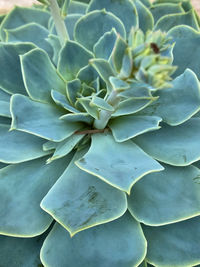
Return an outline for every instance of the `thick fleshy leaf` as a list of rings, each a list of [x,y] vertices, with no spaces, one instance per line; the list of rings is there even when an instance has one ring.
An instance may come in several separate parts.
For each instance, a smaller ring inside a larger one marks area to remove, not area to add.
[[[162,162],[169,163],[167,164],[178,166],[186,166],[200,159],[200,145],[199,141],[200,137],[200,118],[192,118],[181,125],[174,127],[166,125],[162,125],[161,129],[157,131],[146,133],[142,135],[135,138],[134,141],[137,144],[147,153],[154,158]]]
[[[136,27],[138,26],[138,22],[137,11],[133,1],[127,0],[114,0],[116,1],[108,0],[100,0],[102,1],[96,0],[92,0],[89,5],[87,11],[88,12],[90,12],[94,10],[101,10],[105,8],[108,11],[112,13],[122,21],[126,29],[127,35],[128,35],[131,29],[131,27]]]
[[[62,159],[47,165],[45,164],[47,157],[23,163],[11,165],[0,170],[0,203],[1,201],[0,212],[1,219],[0,224],[0,233],[4,235],[23,237],[30,237],[38,235],[44,232],[49,227],[53,220],[51,216],[44,212],[40,207],[40,202],[63,172],[66,168],[72,157],[72,154]]]
[[[63,77],[67,80],[71,80],[75,79],[77,74],[79,70],[88,64],[89,60],[89,59],[93,58],[93,54],[91,53],[82,46],[77,43],[73,41],[67,41],[60,53],[58,64],[58,70]]]
[[[56,104],[70,112],[77,113],[75,112],[80,112],[70,104],[66,97],[66,96],[57,91],[53,90],[51,92],[51,96],[54,101]],[[65,116],[64,114],[63,116]]]
[[[143,109],[148,106],[148,105],[153,102],[151,100],[130,98],[130,99],[125,100],[119,103],[119,104],[116,111],[112,114],[112,117],[116,117],[126,115],[133,114]]]
[[[63,157],[71,152],[73,149],[84,136],[84,134],[82,135],[81,133],[80,135],[74,134],[65,140],[61,142],[57,143],[56,148],[55,146],[55,151],[51,157],[47,161],[47,163],[51,163],[54,160],[56,160]]]
[[[174,167],[167,165],[163,165],[164,171],[148,175],[136,183],[132,189],[131,194],[128,200],[130,211],[137,220],[147,225],[155,226],[168,224],[188,219],[200,215],[200,185],[194,179],[200,176],[200,170],[194,166],[182,167]]]
[[[40,250],[46,236],[46,232],[45,234],[32,238],[21,238],[11,237],[0,235],[0,248],[1,246],[0,255],[1,263],[2,267],[5,266],[28,267],[32,267],[41,266],[40,255]]]
[[[110,78],[109,76],[109,80],[114,90],[119,92],[122,91],[127,90],[125,89],[130,89],[129,86],[130,85],[126,82],[116,77],[111,76]]]
[[[179,25],[187,25],[194,28],[194,29],[199,30],[199,28],[197,20],[195,15],[194,10],[190,10],[189,12],[185,13],[176,14],[172,14],[166,15],[160,18],[155,26],[155,30],[159,30],[159,29],[163,31],[168,31],[172,28]]]
[[[58,224],[56,224],[48,236],[43,245],[41,252],[41,259],[44,265],[49,267],[58,266],[63,266],[67,265],[72,266],[81,267],[85,266],[90,267],[112,267],[122,267],[138,266],[144,258],[146,253],[146,242],[140,226],[128,213],[118,219],[112,222],[97,226],[81,232],[72,238],[69,235],[65,229]]]
[[[175,73],[175,77],[181,74],[185,71],[186,68],[189,68],[193,70],[200,79],[200,70],[198,62],[198,58],[200,53],[200,33],[192,28],[188,26],[181,25],[175,27],[168,32],[168,36],[172,36],[172,41],[176,43],[174,47],[173,52],[174,59],[173,64],[178,66],[178,67]]]
[[[31,42],[33,43],[40,48],[45,50],[49,55],[50,56],[52,56],[53,51],[51,46],[46,39],[48,37],[49,33],[49,31],[44,27],[36,23],[30,23],[21,26],[15,29],[13,29],[5,30],[6,34],[6,42]]]
[[[85,171],[90,173],[98,177],[107,183],[119,189],[130,193],[131,188],[134,183],[145,175],[152,172],[159,171],[163,170],[163,167],[157,162],[151,158],[146,154],[136,145],[132,142],[128,141],[121,143],[117,143],[114,139],[111,134],[105,134],[96,134],[92,136],[92,144],[88,152],[79,160],[75,162],[77,166]]]
[[[98,58],[102,58],[106,60],[109,60],[111,54],[114,47],[115,42],[117,38],[117,33],[114,27],[110,32],[106,32],[98,41],[94,46],[94,53],[97,59]]]
[[[99,179],[79,169],[73,162],[83,156],[86,151],[82,150],[77,153],[69,166],[58,181],[48,193],[43,200],[40,206],[58,221],[58,222],[68,230],[71,236],[78,232],[94,226],[114,220],[123,215],[127,208],[127,202],[125,193],[105,183]]]
[[[0,27],[0,35],[2,40],[5,41],[6,35],[6,34],[4,31],[4,29],[13,29],[26,24],[29,23],[34,22],[39,24],[47,28],[48,28],[48,23],[50,16],[49,12],[39,9],[29,8],[21,7],[17,7],[17,6],[10,12],[9,12],[5,19],[3,21]]]
[[[92,106],[91,104],[91,100],[87,98],[82,97],[84,98],[79,98],[78,100],[79,102],[83,107],[86,112],[95,119],[99,119],[99,110],[96,106]]]
[[[77,22],[81,17],[83,15],[79,14],[68,14],[66,18],[65,19],[65,24],[68,32],[69,38],[70,40],[74,40],[74,29]],[[70,2],[73,3],[73,1]]]
[[[114,119],[109,122],[109,126],[111,129],[114,137],[117,142],[123,142],[136,136],[149,131],[156,130],[160,128],[159,123],[162,119],[160,117],[152,116],[144,116],[130,115],[128,116],[124,116],[118,117]]]
[[[25,54],[20,57],[22,69],[23,78],[24,82],[27,92],[32,99],[38,101],[45,102],[43,103],[48,103],[48,102],[52,103],[51,92],[52,89],[65,93],[65,84],[63,80],[58,75],[54,66],[51,62],[46,52],[43,50],[36,48]]]
[[[83,123],[91,124],[93,120],[93,118],[87,113],[77,113],[73,114],[69,113],[69,114],[64,115],[61,117],[60,118],[60,119],[70,122],[85,122]]]
[[[10,109],[10,103],[6,101],[1,101],[0,99],[0,116],[2,116],[6,117],[11,118]]]
[[[139,27],[143,32],[147,32],[148,30],[152,30],[154,25],[154,19],[151,13],[147,7],[140,1],[142,0],[137,0],[133,3],[135,3],[139,19]]]
[[[72,14],[84,14],[86,13],[87,5],[84,3],[72,1],[71,0],[69,6],[68,11],[69,15]]]
[[[162,267],[167,267],[172,266],[183,267],[194,266],[200,263],[200,216],[181,222],[169,225],[157,227],[144,226],[143,229],[145,235],[148,241],[147,257],[147,261],[154,265]]]
[[[78,21],[76,25],[74,34],[75,40],[76,40],[90,50],[93,51],[93,47],[94,45],[105,32],[108,32],[112,30],[112,28],[115,28],[118,34],[119,33],[124,39],[126,36],[126,34],[124,26],[119,18],[109,12],[106,12],[105,9],[100,11],[99,10],[93,11],[89,13],[84,16]]]
[[[90,65],[86,65],[88,66],[84,67],[81,69],[80,70],[77,75],[77,78],[81,80],[81,81],[87,83],[85,84],[90,84],[92,82],[96,79],[98,78],[98,74],[96,70]]]
[[[102,110],[114,111],[114,107],[106,102],[103,98],[98,97],[94,95],[92,98],[91,104],[93,107],[93,105],[101,109]]]
[[[158,91],[157,96],[159,96],[158,100],[153,104],[141,111],[142,114],[160,116],[168,124],[174,126],[182,123],[186,121],[192,117],[196,113],[200,110],[200,84],[194,72],[188,69],[184,73],[176,78],[172,83],[172,87],[162,90]]]
[[[57,107],[50,105],[42,103],[31,101],[28,97],[16,94],[17,95],[12,96],[11,101],[11,106],[12,122],[11,129],[16,129],[36,135],[52,141],[61,141],[70,136],[77,130],[81,128],[83,124],[77,123],[66,123],[65,121],[58,119],[64,114]]]
[[[151,5],[151,4],[150,0],[138,0],[142,3],[143,3],[143,5],[147,6],[145,7],[150,7]]]
[[[122,67],[123,62],[123,58],[125,54],[125,52],[128,46],[124,39],[120,36],[118,36],[116,41],[115,44],[114,48],[112,52],[111,59],[110,58],[111,63],[114,67],[119,74]]]
[[[153,15],[155,22],[156,22],[162,17],[166,15],[180,13],[184,13],[184,10],[180,4],[172,3],[162,3],[164,4],[159,4],[153,5],[150,7],[150,11]]]
[[[53,34],[49,34],[47,39],[46,39],[50,44],[52,46],[53,52],[52,59],[53,63],[57,66],[58,62],[59,53],[61,49],[61,44],[59,40],[59,37]]]
[[[42,146],[45,141],[45,140],[29,134],[17,131],[9,131],[9,125],[1,124],[0,127],[0,160],[1,162],[10,163],[17,163],[27,161],[38,158],[42,157],[49,153],[42,151]]]
[[[11,95],[1,89],[0,90],[0,101],[10,102],[10,99]]]
[[[27,94],[24,85],[22,77],[20,62],[19,55],[27,52],[35,48],[34,44],[28,43],[23,43],[13,44],[1,43],[0,46],[0,71],[1,69],[0,76],[0,87],[4,90],[11,94],[16,93]]]

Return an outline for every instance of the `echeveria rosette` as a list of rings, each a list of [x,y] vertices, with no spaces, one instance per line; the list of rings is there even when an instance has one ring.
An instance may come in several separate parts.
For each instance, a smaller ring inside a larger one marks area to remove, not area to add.
[[[198,182],[200,174],[199,166],[200,152],[200,121],[199,117],[200,103],[199,65],[198,60],[200,43],[199,18],[188,0],[183,1],[157,0],[152,4],[147,0],[94,0],[77,2],[59,1],[63,14],[67,14],[65,21],[70,39],[62,45],[56,33],[55,26],[47,7],[22,8],[16,7],[2,21],[0,29],[0,168],[0,256],[2,266],[23,266],[34,267],[41,263],[45,266],[106,267],[159,266],[194,266],[200,264],[200,186]],[[48,4],[48,0],[39,1]]]

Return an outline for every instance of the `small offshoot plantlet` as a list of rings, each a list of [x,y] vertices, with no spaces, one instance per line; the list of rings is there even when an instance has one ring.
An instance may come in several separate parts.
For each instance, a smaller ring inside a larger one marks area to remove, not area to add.
[[[157,0],[152,3],[148,0],[93,0],[89,1],[49,0],[40,0],[41,3],[30,8],[16,7],[6,15],[0,17],[0,195],[0,267],[145,267],[149,266],[166,267],[185,267],[200,266],[200,81],[200,19],[189,0]]]

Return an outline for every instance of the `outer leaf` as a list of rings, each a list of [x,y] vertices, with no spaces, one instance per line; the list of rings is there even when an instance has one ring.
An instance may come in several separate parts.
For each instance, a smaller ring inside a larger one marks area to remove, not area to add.
[[[49,154],[50,153],[42,151],[42,146],[45,141],[45,140],[29,134],[17,131],[13,131],[9,132],[9,125],[1,124],[0,127],[0,160],[1,162],[10,163],[17,163],[27,161],[38,158],[42,157],[47,154]]]
[[[81,3],[81,1],[76,2],[74,1],[70,1],[70,4],[68,9],[68,13],[71,14],[73,13],[78,14],[84,14],[86,13],[87,5],[85,3]]]
[[[152,116],[146,116],[128,115],[130,116],[126,116],[118,117],[110,121],[109,126],[111,129],[114,137],[117,142],[123,142],[136,136],[149,131],[156,130],[160,128],[159,123],[162,119],[160,117]]]
[[[127,213],[121,218],[110,223],[105,224],[83,231],[71,239],[65,230],[57,223],[45,241],[41,253],[41,258],[44,265],[52,267],[56,265],[60,266],[64,266],[66,265],[80,267],[84,266],[91,267],[101,267],[102,263],[106,267],[114,266],[117,267],[125,267],[136,266],[141,263],[146,253],[146,241],[144,237],[139,224]]]
[[[186,166],[200,159],[200,145],[199,141],[200,135],[200,118],[193,118],[180,125],[175,127],[163,125],[161,129],[152,133],[150,132],[140,136],[136,137],[134,140],[144,151],[154,158],[162,162],[168,163],[168,164],[176,166]]]
[[[130,193],[131,188],[135,182],[148,173],[163,170],[163,167],[158,163],[149,157],[137,146],[133,142],[129,141],[122,143],[116,143],[112,136],[109,134],[96,134],[92,136],[92,144],[88,152],[85,156],[76,162],[77,166],[85,171],[90,173],[98,177],[107,183],[123,191]]]
[[[148,30],[152,30],[154,25],[154,19],[150,11],[149,12],[149,8],[146,7],[145,4],[141,3],[141,0],[136,0],[135,3],[139,19],[139,27],[143,32],[147,32]]]
[[[1,43],[0,46],[0,70],[1,68],[0,77],[0,87],[7,92],[11,94],[16,93],[26,94],[26,92],[23,81],[21,71],[19,56],[21,54],[23,54],[35,48],[34,44],[29,43],[25,43],[11,44]]]
[[[157,4],[150,7],[150,11],[153,15],[155,23],[156,22],[162,17],[165,15],[180,13],[184,13],[184,9],[182,8],[181,4],[171,3],[164,3],[162,4]]]
[[[52,56],[52,52],[53,53],[51,45],[46,40],[49,34],[49,31],[44,27],[36,23],[28,23],[30,24],[26,24],[15,29],[5,30],[6,34],[6,42],[31,42],[35,44],[37,46],[45,50],[49,55],[50,56]]]
[[[191,10],[186,13],[174,14],[172,14],[166,15],[160,18],[155,26],[155,30],[159,30],[159,29],[163,31],[168,31],[174,27],[180,25],[187,25],[197,30],[199,30],[199,26],[195,15],[194,10]]]
[[[35,22],[47,28],[48,26],[48,21],[50,17],[50,16],[49,12],[43,10],[31,8],[19,7],[16,6],[11,12],[9,12],[5,19],[3,21],[0,27],[0,35],[2,40],[5,41],[6,35],[4,31],[4,29],[13,29],[28,23]]]
[[[38,235],[44,232],[49,227],[53,220],[51,216],[44,212],[40,207],[40,202],[63,172],[71,159],[72,155],[67,156],[69,157],[57,161],[49,165],[45,165],[46,158],[34,160],[29,162],[11,165],[0,170],[0,203],[1,201],[0,212],[1,217],[0,226],[0,233],[4,235],[23,237],[30,237]]]
[[[188,69],[184,73],[176,78],[172,83],[172,87],[162,90],[158,91],[157,95],[160,96],[156,102],[140,112],[142,114],[161,116],[165,122],[172,126],[180,124],[186,121],[199,111],[200,107],[200,84],[197,77],[196,77],[195,73]]]
[[[89,59],[93,58],[93,54],[91,53],[82,46],[72,41],[67,41],[65,45],[62,49],[60,53],[58,64],[58,70],[61,74],[66,80],[71,80],[75,79],[77,74],[79,70],[88,64],[89,60]]]
[[[136,27],[138,26],[138,22],[137,11],[133,1],[127,0],[114,0],[116,1],[108,0],[100,0],[102,1],[96,0],[92,0],[89,5],[87,11],[88,12],[90,12],[97,9],[101,10],[105,8],[108,11],[112,13],[122,21],[126,29],[127,35],[128,35],[131,29],[131,27]]]
[[[40,266],[41,263],[39,255],[41,247],[46,236],[46,232],[45,234],[32,238],[20,238],[4,236],[0,235],[0,245],[1,249],[0,251],[1,265],[4,266],[8,266],[33,267]]]
[[[43,200],[41,204],[41,207],[50,214],[68,230],[71,236],[80,231],[94,226],[111,221],[121,216],[126,211],[127,207],[126,197],[124,193],[112,187],[95,177],[79,169],[73,162],[83,156],[85,151],[82,151],[77,153],[69,166],[62,176],[55,185],[49,192]]]
[[[131,192],[129,199],[129,210],[137,220],[147,225],[155,226],[168,224],[188,219],[200,215],[200,189],[199,184],[195,182],[195,178],[200,177],[200,170],[192,166],[184,167],[174,167],[167,165],[163,165],[165,169],[164,171],[157,173],[148,175],[135,184]]]
[[[20,95],[13,95],[11,101],[11,112],[13,121],[12,122],[11,129],[16,129],[30,133],[31,133],[37,136],[43,137],[46,139],[54,141],[61,141],[70,136],[77,130],[81,128],[83,124],[77,123],[67,123],[62,120],[59,120],[59,117],[63,115],[63,112],[51,105],[35,102],[24,96]]]
[[[82,16],[81,14],[68,14],[64,21],[65,21],[65,25],[66,25],[69,36],[70,41],[71,40],[74,40],[74,29],[77,22]],[[73,1],[70,2],[73,3]]]
[[[59,37],[53,34],[49,34],[47,39],[46,39],[50,44],[52,46],[53,52],[52,60],[55,65],[57,66],[58,62],[58,55],[61,49],[61,45],[59,39]]]
[[[175,46],[173,50],[174,60],[174,65],[177,65],[178,67],[175,73],[175,77],[181,74],[185,71],[186,67],[192,69],[197,75],[199,79],[200,77],[200,72],[199,67],[198,60],[195,60],[199,57],[200,49],[200,33],[188,26],[181,25],[175,27],[168,32],[168,36],[172,37],[173,42],[175,42]]]
[[[151,264],[162,267],[177,266],[186,267],[190,266],[194,266],[200,263],[200,217],[197,217],[181,222],[165,226],[155,227],[149,227],[145,226],[143,227],[144,233],[148,241],[147,259]]]
[[[97,10],[91,12],[84,16],[78,21],[76,25],[74,34],[75,40],[76,40],[83,45],[88,49],[92,51],[94,45],[104,33],[109,31],[113,28],[115,28],[118,33],[124,38],[126,37],[126,34],[124,26],[118,17],[117,17],[111,13],[104,10],[99,11]]]
[[[1,101],[0,99],[0,116],[2,116],[6,117],[11,118],[10,109],[10,103],[7,101]]]
[[[117,33],[114,27],[110,32],[106,32],[98,41],[94,46],[94,53],[97,58],[102,58],[106,60],[108,60],[109,59],[111,54],[114,47],[115,42],[117,38]]]
[[[54,66],[51,62],[46,52],[43,50],[36,48],[22,56],[20,56],[23,78],[24,82],[27,92],[32,99],[38,101],[45,102],[43,103],[48,103],[48,102],[52,103],[51,92],[52,89],[65,93],[65,84],[63,80],[58,75]]]

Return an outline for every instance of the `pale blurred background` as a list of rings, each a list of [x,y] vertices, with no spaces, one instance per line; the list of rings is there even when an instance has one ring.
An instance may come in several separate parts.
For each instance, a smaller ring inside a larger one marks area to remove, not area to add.
[[[6,11],[11,9],[14,5],[28,6],[33,5],[31,4],[38,2],[35,0],[0,0],[0,11],[1,13],[5,13]],[[199,13],[200,15],[200,0],[191,0],[191,2],[192,2],[196,9]],[[100,1],[102,0],[98,0]]]

